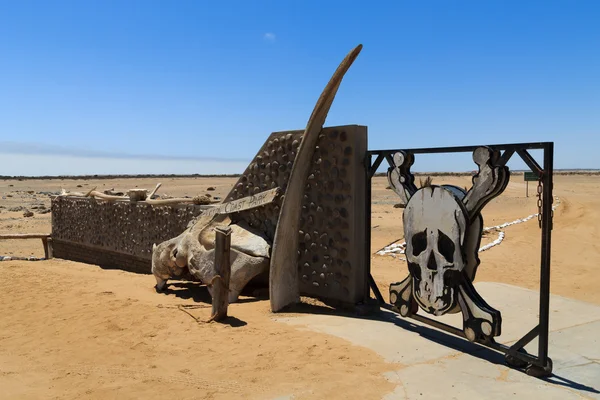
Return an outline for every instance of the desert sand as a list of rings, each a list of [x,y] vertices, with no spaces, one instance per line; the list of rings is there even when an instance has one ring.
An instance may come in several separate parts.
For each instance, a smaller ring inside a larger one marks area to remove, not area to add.
[[[0,398],[15,399],[63,398],[92,398],[264,399],[293,394],[295,399],[380,398],[395,388],[381,374],[400,369],[402,365],[387,363],[374,352],[329,335],[317,333],[274,321],[266,297],[245,297],[231,306],[227,323],[204,323],[210,314],[210,297],[204,288],[194,283],[172,282],[166,295],[155,293],[153,277],[57,259],[43,261],[0,261]],[[597,232],[600,221],[600,177],[591,175],[557,175],[553,194],[561,201],[554,214],[551,289],[552,293],[600,305]],[[74,191],[140,188],[152,189],[159,180],[164,184],[160,192],[175,196],[204,194],[209,186],[216,187],[211,196],[225,197],[236,179],[232,178],[147,178],[141,179],[85,180],[0,180],[0,233],[50,232],[51,213],[39,213],[50,206],[50,196],[39,192],[56,192],[63,188]],[[536,218],[524,223],[504,228],[505,238],[501,244],[481,253],[476,281],[500,282],[535,289],[539,284],[540,231]],[[385,298],[390,283],[403,279],[407,273],[406,263],[402,259],[374,254],[381,248],[402,238],[402,209],[392,207],[399,201],[383,177],[373,181],[372,246],[372,273]],[[530,184],[530,197],[525,197],[525,184],[521,175],[515,175],[503,195],[488,204],[483,211],[485,226],[494,226],[536,213],[535,184]],[[0,256],[44,256],[40,240],[0,240]],[[470,177],[433,176],[434,184],[449,183],[470,187]],[[316,301],[307,301],[290,312],[333,312]],[[497,232],[485,234],[482,245],[495,240]],[[24,210],[14,211],[15,207],[23,207],[34,212],[33,217],[23,217]],[[494,304],[500,311],[503,304]]]

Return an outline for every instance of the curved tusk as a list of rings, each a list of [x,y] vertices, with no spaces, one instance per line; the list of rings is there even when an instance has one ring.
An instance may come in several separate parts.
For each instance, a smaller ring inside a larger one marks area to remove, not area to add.
[[[311,164],[310,160],[314,152],[318,138],[342,79],[362,49],[362,45],[357,45],[344,59],[338,67],[322,93],[309,119],[290,175],[289,182],[282,205],[277,225],[273,244],[270,267],[269,285],[270,301],[272,311],[276,312],[288,305],[299,302],[299,290],[297,265],[298,235],[302,196]]]

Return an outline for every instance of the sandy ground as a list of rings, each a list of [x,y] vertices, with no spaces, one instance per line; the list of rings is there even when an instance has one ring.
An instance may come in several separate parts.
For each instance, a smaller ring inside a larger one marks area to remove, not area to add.
[[[203,287],[186,283],[172,283],[167,294],[156,294],[153,277],[55,259],[47,261],[0,261],[0,316],[0,398],[120,398],[230,399],[238,398],[261,399],[293,394],[295,399],[380,398],[395,388],[381,373],[401,369],[401,365],[387,363],[373,352],[332,336],[312,332],[272,321],[266,298],[243,297],[240,302],[230,306],[230,317],[225,324],[203,323],[210,316],[210,298]],[[600,304],[597,232],[600,221],[599,204],[600,176],[556,176],[554,194],[561,199],[554,218],[551,289],[555,294]],[[104,189],[154,188],[157,179],[82,181],[84,180],[51,180],[0,181],[0,233],[50,232],[50,213],[38,213],[49,207],[51,201],[45,191]],[[540,230],[535,219],[503,229],[506,235],[502,244],[480,254],[482,262],[475,280],[501,282],[536,289],[539,284]],[[398,200],[383,178],[376,178],[373,186],[372,253],[402,237],[401,209],[393,208]],[[536,212],[535,184],[530,186],[530,198],[525,198],[525,184],[520,176],[515,176],[503,195],[486,206],[483,213],[486,226],[498,225]],[[216,187],[211,196],[225,197],[235,178],[206,178],[186,179],[166,178],[160,192],[175,196],[204,194],[209,186]],[[390,283],[401,280],[407,273],[405,262],[388,256],[372,255],[372,272],[385,298]],[[43,257],[41,240],[0,241],[0,255]],[[469,187],[469,177],[434,177],[434,183],[451,183]],[[331,312],[316,302],[296,308],[294,312]],[[32,217],[23,217],[23,210],[8,211],[20,205],[35,213]],[[497,233],[492,232],[483,239],[483,243],[495,240]]]

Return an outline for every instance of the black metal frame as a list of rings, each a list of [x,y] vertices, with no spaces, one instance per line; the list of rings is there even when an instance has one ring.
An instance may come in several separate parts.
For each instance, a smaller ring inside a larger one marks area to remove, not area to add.
[[[551,375],[552,369],[552,362],[548,355],[549,321],[550,275],[553,187],[553,164],[554,142],[541,142],[537,143],[527,143],[486,145],[491,148],[502,152],[501,159],[504,166],[516,152],[538,177],[543,185],[543,200],[541,226],[540,296],[539,297],[539,317],[538,324],[510,347],[492,340],[476,341],[481,345],[488,347],[504,354],[508,363],[515,367],[528,367],[527,371],[530,375],[541,376]],[[381,307],[395,312],[390,304],[385,301],[371,274],[371,189],[372,178],[385,158],[391,166],[394,166],[392,155],[399,151],[416,154],[472,152],[480,146],[463,146],[459,147],[450,147],[384,150],[374,150],[368,151],[365,160],[367,197],[365,215],[366,220],[365,261],[368,282]],[[414,313],[409,317],[426,324],[464,338],[464,332],[457,328],[424,316]],[[538,356],[526,353],[524,346],[539,336]],[[543,168],[538,164],[528,151],[534,149],[543,149]],[[372,163],[374,155],[376,159]]]

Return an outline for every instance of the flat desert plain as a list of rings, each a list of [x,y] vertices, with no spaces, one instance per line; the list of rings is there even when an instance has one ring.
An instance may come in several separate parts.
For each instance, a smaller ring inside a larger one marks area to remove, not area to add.
[[[204,323],[210,314],[210,298],[204,288],[194,283],[172,282],[167,294],[155,293],[153,277],[57,259],[45,261],[0,261],[0,397],[8,399],[79,398],[267,399],[292,394],[298,399],[380,398],[396,387],[384,378],[383,373],[400,369],[402,365],[387,363],[374,352],[329,335],[316,333],[274,321],[266,297],[241,297],[239,302],[231,305],[228,323]],[[600,177],[591,175],[556,175],[554,193],[560,202],[554,213],[551,288],[552,293],[600,305],[600,248],[598,244],[600,220]],[[210,185],[217,189],[210,194],[224,198],[235,182],[234,178],[134,178],[105,180],[58,179],[52,180],[0,180],[0,233],[50,232],[51,214],[42,212],[50,207],[50,196],[40,192],[72,191],[141,188],[151,189],[159,180],[163,185],[159,192],[175,196],[204,194]],[[535,219],[504,228],[505,237],[503,243],[479,254],[482,261],[475,280],[499,282],[535,289],[539,286],[540,230]],[[386,299],[388,285],[404,278],[407,273],[406,263],[397,257],[375,255],[377,251],[402,237],[402,209],[394,208],[399,199],[387,186],[387,179],[377,177],[373,181],[372,216],[372,273]],[[530,197],[525,197],[525,185],[522,175],[515,175],[504,193],[486,206],[483,211],[485,226],[495,226],[536,213],[535,183],[530,183]],[[0,240],[0,256],[43,256],[41,240]],[[433,176],[433,184],[449,183],[470,187],[470,177]],[[294,312],[332,312],[317,301],[306,300]],[[498,232],[492,231],[483,236],[482,245],[496,240]],[[33,216],[25,217],[20,207],[33,211]],[[494,304],[500,311],[503,304]]]

